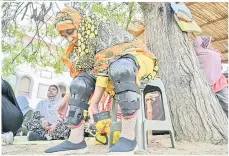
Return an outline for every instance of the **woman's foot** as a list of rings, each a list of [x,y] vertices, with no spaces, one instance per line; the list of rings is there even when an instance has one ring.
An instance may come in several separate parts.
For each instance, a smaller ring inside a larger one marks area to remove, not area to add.
[[[29,131],[27,135],[27,140],[30,141],[44,140],[46,139],[44,138],[42,138],[38,133],[31,131]]]
[[[44,151],[46,153],[63,152],[65,153],[70,152],[76,154],[83,154],[88,152],[88,148],[86,143],[84,139],[82,142],[76,144],[71,142],[67,140],[63,141],[65,142],[60,143],[60,144],[50,148]]]
[[[136,140],[137,139],[131,140],[121,137],[117,143],[113,146],[111,148],[109,151],[109,153],[114,154],[119,154],[124,153],[128,154],[126,153],[134,154],[134,152],[138,150],[138,148]]]
[[[52,139],[52,137],[47,134],[45,136],[48,141],[51,141]]]
[[[27,136],[28,132],[27,128],[26,127],[22,127],[21,130],[21,136]]]
[[[2,141],[7,144],[13,144],[14,138],[14,136],[12,132],[10,131],[11,132],[3,133],[1,137],[2,137]]]

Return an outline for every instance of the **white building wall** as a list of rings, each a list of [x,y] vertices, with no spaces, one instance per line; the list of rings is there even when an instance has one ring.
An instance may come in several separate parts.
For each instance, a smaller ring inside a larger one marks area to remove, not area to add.
[[[61,74],[55,74],[54,69],[50,67],[42,68],[36,70],[28,65],[29,64],[22,64],[16,69],[19,69],[16,74],[17,75],[11,75],[5,79],[11,84],[11,85],[15,92],[16,96],[20,85],[20,81],[23,76],[26,76],[30,78],[32,82],[31,87],[30,94],[27,96],[30,103],[30,107],[34,108],[35,110],[36,106],[40,100],[44,100],[42,99],[37,97],[39,84],[51,85],[54,84],[65,84],[63,85],[67,87],[68,90],[69,85],[72,80],[72,79],[69,72],[65,72]],[[23,44],[27,45],[31,41],[32,37],[35,34],[28,34],[24,36],[22,40]],[[42,70],[46,71],[50,71],[52,74],[52,79],[41,77],[41,72]],[[49,46],[50,49],[55,55],[56,51],[56,46],[52,43],[46,38],[44,38]],[[60,42],[62,38],[58,37],[53,41],[59,46],[63,46],[60,44],[64,44],[64,42]],[[34,38],[32,43],[38,42],[38,38]],[[2,56],[5,57],[7,56]]]
[[[31,80],[31,87],[30,94],[27,96],[30,103],[30,107],[34,109],[35,109],[37,105],[40,100],[44,100],[42,98],[38,98],[38,90],[39,84],[51,85],[54,84],[58,85],[60,84],[64,84],[66,87],[68,89],[72,79],[70,76],[69,72],[65,72],[61,74],[55,74],[54,70],[51,68],[45,68],[37,70],[35,70],[30,67],[26,65],[22,65],[19,69],[20,69],[17,73],[16,75],[17,79],[15,83],[15,76],[13,75],[9,76],[7,79],[10,84],[11,84],[15,91],[15,95],[17,95],[21,78],[25,76],[29,77]],[[41,77],[41,72],[42,70],[49,71],[52,73],[52,79]]]

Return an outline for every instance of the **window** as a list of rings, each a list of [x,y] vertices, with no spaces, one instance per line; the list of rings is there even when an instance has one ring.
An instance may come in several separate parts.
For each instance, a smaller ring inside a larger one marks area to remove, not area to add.
[[[43,84],[39,84],[38,87],[38,89],[37,98],[46,99],[47,97],[47,95],[48,89],[50,85]]]
[[[48,71],[42,70],[40,76],[40,77],[45,78],[52,79],[52,72]]]
[[[24,95],[28,96],[30,92],[31,83],[31,79],[30,78],[25,76],[26,77],[22,77],[19,85],[18,93]]]

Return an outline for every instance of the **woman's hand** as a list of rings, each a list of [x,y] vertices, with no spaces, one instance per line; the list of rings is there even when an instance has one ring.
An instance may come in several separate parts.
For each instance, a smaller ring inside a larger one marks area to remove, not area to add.
[[[88,110],[88,111],[90,118],[90,123],[93,124],[94,124],[93,114],[95,114],[99,112],[98,109],[98,105],[105,90],[105,88],[103,87],[96,86],[95,89],[91,102],[91,104]]]
[[[88,111],[90,118],[89,122],[91,123],[89,124],[94,124],[93,114],[95,114],[99,112],[98,109],[98,104],[91,104],[89,107]]]
[[[55,130],[57,125],[56,123],[55,123],[50,126],[48,128],[47,126],[48,134],[50,137]]]
[[[62,121],[66,121],[66,115],[69,105],[70,98],[70,94],[66,94],[62,100],[61,101],[57,108],[57,115],[61,122]]]
[[[47,129],[48,125],[49,127],[49,123],[45,118],[41,118],[41,124],[42,128]]]

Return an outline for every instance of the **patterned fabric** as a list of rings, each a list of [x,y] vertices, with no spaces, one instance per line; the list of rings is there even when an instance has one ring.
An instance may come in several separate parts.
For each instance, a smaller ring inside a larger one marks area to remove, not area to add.
[[[34,112],[34,114],[31,120],[25,124],[25,125],[28,130],[28,131],[32,131],[37,133],[39,134],[41,138],[45,138],[45,135],[49,134],[48,133],[41,125],[41,118],[43,118],[38,111],[36,112]],[[52,134],[51,136],[53,140],[62,139],[67,139],[69,137],[70,133],[70,129],[63,124],[62,122],[58,122],[57,126],[55,130]]]
[[[97,20],[99,20],[94,17],[96,16],[90,16],[92,17],[87,17],[83,18],[81,23],[78,29],[77,28],[78,34],[78,46],[75,46],[72,53],[70,54],[69,58],[74,66],[76,66],[78,70],[82,71],[80,70],[88,69],[92,68],[94,64],[95,46],[95,38],[98,34],[96,23]]]
[[[96,86],[106,87],[109,94],[113,95],[115,91],[110,91],[114,89],[112,82],[108,79],[108,68],[111,63],[127,54],[132,55],[136,63],[140,68],[138,75],[138,84],[148,81],[152,79],[157,75],[158,71],[158,63],[156,59],[143,44],[139,41],[135,37],[120,26],[111,21],[105,19],[99,15],[93,14],[86,15],[82,13],[82,10],[75,9],[68,7],[62,10],[57,16],[56,27],[60,34],[62,30],[66,30],[74,27],[77,31],[78,39],[77,46],[72,43],[71,42],[64,56],[64,64],[68,66],[70,70],[70,74],[73,78],[78,76],[80,72],[86,72],[90,75],[98,80],[103,80],[100,82],[96,81]],[[105,77],[107,78],[100,78]]]
[[[132,35],[130,34],[121,27],[99,15],[91,14],[87,16],[83,15],[79,16],[78,10],[68,7],[58,14],[56,24],[58,31],[63,30],[69,23],[70,20],[75,27],[78,33],[78,45],[76,46],[70,45],[68,49],[64,58],[64,62],[65,62],[72,72],[71,76],[75,76],[79,74],[80,71],[89,71],[89,74],[94,74],[90,71],[92,71],[95,60],[94,58],[96,53],[100,52],[100,51],[119,44],[129,42],[135,41],[137,39]],[[77,72],[78,74],[73,74]]]
[[[141,82],[142,83],[146,83],[157,76],[158,70],[158,62],[154,56],[150,53],[146,46],[145,46],[139,41],[134,41],[136,42],[126,43],[120,44],[104,50],[100,51],[95,57],[96,62],[94,66],[94,73],[98,76],[107,76],[108,74],[108,68],[110,64],[111,63],[116,60],[122,57],[126,57],[124,56],[128,54],[134,56],[136,65],[140,67],[138,73],[138,78],[137,82],[139,86]],[[108,94],[113,88],[112,82],[108,80],[107,90]],[[97,84],[100,82],[96,82]]]

